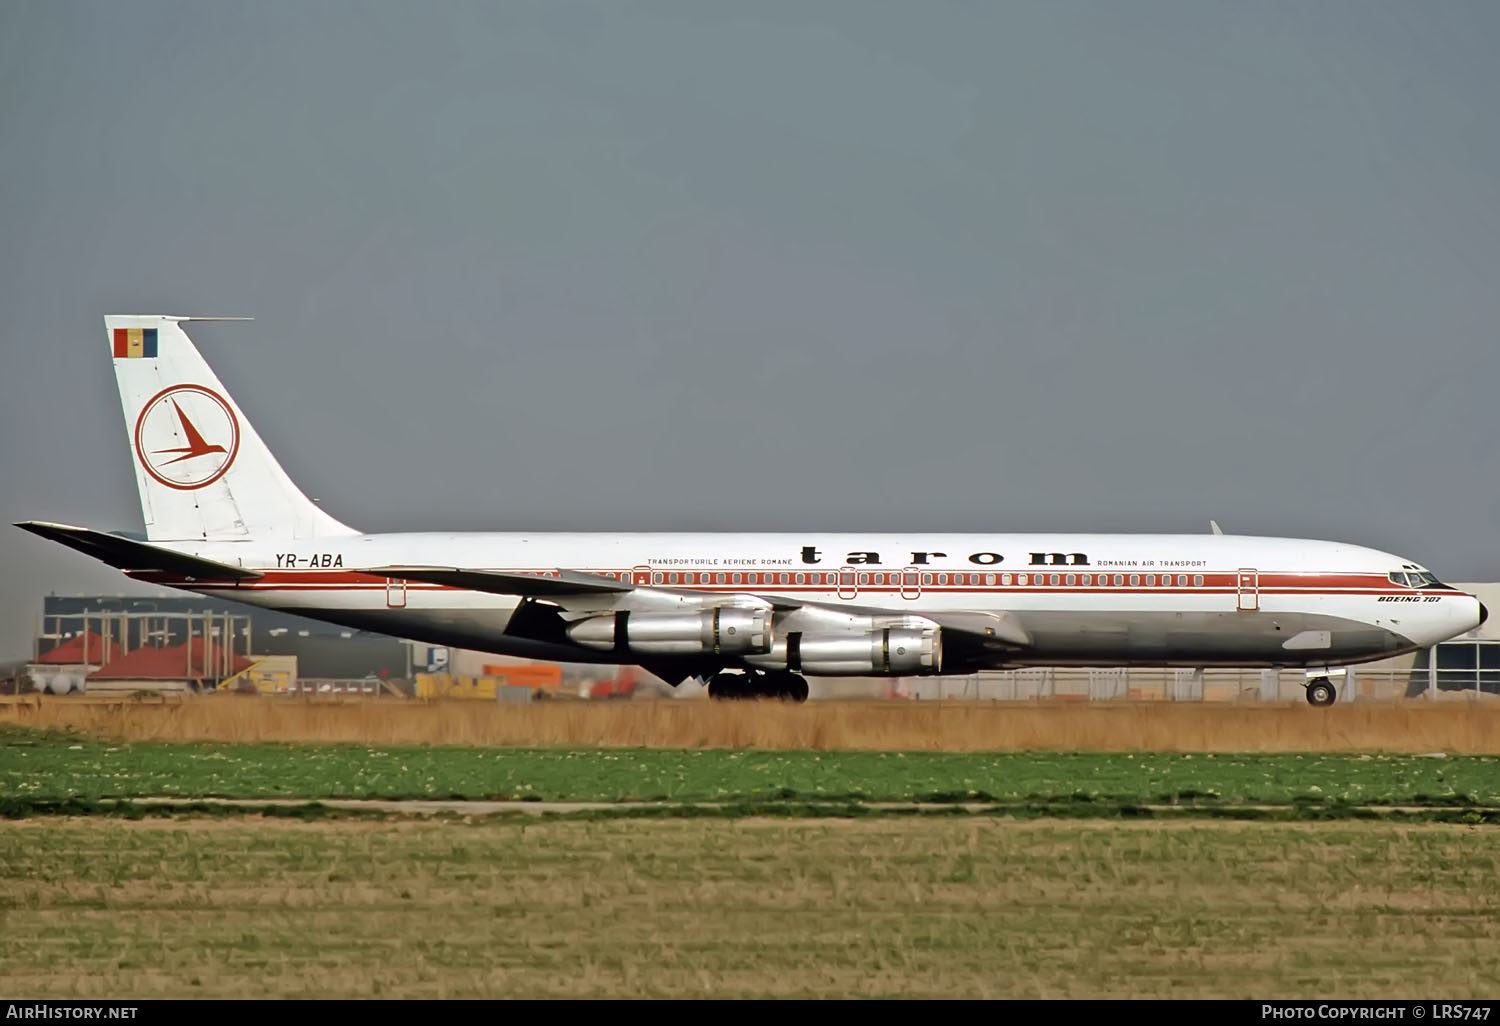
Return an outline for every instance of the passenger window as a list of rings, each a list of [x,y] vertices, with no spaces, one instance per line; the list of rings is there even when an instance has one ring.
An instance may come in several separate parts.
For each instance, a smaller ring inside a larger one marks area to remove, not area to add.
[[[1028,574],[1019,574],[1017,577],[1018,584],[1021,586],[1027,586],[1029,583],[1029,578]]]
[[[1071,574],[1067,574],[1065,580],[1066,586],[1071,586],[1075,585],[1076,579],[1075,575]]]
[[[797,573],[795,576],[795,583],[799,585],[804,583],[804,573]]]
[[[1113,577],[1113,583],[1116,588],[1124,585],[1124,576],[1116,573]]]
[[[1083,574],[1081,577],[1081,584],[1086,587],[1092,585],[1092,574]]]
[[[1056,587],[1059,583],[1059,575],[1055,574],[1051,574],[1049,578],[1049,584]]]
[[[1139,586],[1140,580],[1139,575],[1133,574],[1130,577],[1129,583],[1131,587]]]
[[[661,584],[663,581],[663,575],[660,571],[653,574],[653,583],[657,584]]]
[[[928,585],[932,584],[933,576],[931,573],[924,573],[922,576],[922,582],[924,585]]]
[[[984,582],[986,586],[994,586],[996,575],[992,573],[986,573]]]
[[[732,583],[737,584],[742,583],[742,574],[738,573],[734,573],[732,576]]]
[[[1193,587],[1203,587],[1204,579],[1203,575],[1194,575],[1193,582]]]
[[[1155,586],[1156,582],[1156,578],[1154,574],[1150,574],[1145,577],[1146,586]]]
[[[1188,582],[1187,575],[1177,575],[1177,585],[1180,587],[1186,587]]]
[[[860,573],[858,577],[859,584],[869,584],[869,573]]]

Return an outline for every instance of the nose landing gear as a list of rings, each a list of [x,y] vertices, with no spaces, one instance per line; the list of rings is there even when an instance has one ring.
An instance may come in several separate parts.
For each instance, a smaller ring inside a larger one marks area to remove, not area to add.
[[[1315,707],[1325,707],[1334,704],[1338,693],[1328,677],[1318,677],[1309,681],[1306,685],[1306,696],[1308,703]]]

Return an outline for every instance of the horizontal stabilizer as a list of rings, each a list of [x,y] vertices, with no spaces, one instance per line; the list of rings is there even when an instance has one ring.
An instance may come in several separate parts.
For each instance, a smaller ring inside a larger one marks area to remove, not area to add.
[[[559,570],[545,576],[532,574],[431,566],[386,566],[362,569],[358,572],[391,578],[429,583],[475,591],[507,595],[550,596],[578,595],[584,593],[622,593],[634,590],[631,585],[604,576],[574,571]]]
[[[126,572],[161,572],[193,581],[234,581],[254,579],[263,576],[261,572],[177,552],[159,546],[89,529],[43,522],[21,522],[14,525],[34,534],[67,546]]]

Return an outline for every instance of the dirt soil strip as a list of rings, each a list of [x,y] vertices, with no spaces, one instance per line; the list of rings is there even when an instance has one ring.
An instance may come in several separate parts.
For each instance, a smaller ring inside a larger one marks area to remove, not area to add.
[[[646,801],[591,802],[404,799],[236,799],[224,798],[140,797],[120,800],[137,807],[214,805],[251,811],[266,807],[296,808],[313,806],[352,811],[387,812],[409,815],[460,814],[466,815],[555,814],[606,811],[681,810],[737,808],[746,802]],[[1274,812],[1297,809],[1337,811],[1342,814],[1410,814],[1468,812],[1500,816],[1500,808],[1484,806],[1368,805],[1229,804],[1185,803],[1130,803],[1131,808],[1157,812],[1227,811]],[[974,813],[995,812],[1044,806],[1047,802],[875,802],[802,800],[795,803],[797,807],[875,812],[940,812],[958,809]]]

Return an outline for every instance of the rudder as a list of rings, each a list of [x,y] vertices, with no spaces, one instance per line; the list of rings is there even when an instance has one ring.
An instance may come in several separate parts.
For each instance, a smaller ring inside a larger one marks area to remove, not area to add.
[[[108,315],[105,321],[149,541],[297,539],[349,535],[359,533],[322,512],[288,477],[180,325],[194,318],[159,315]]]

